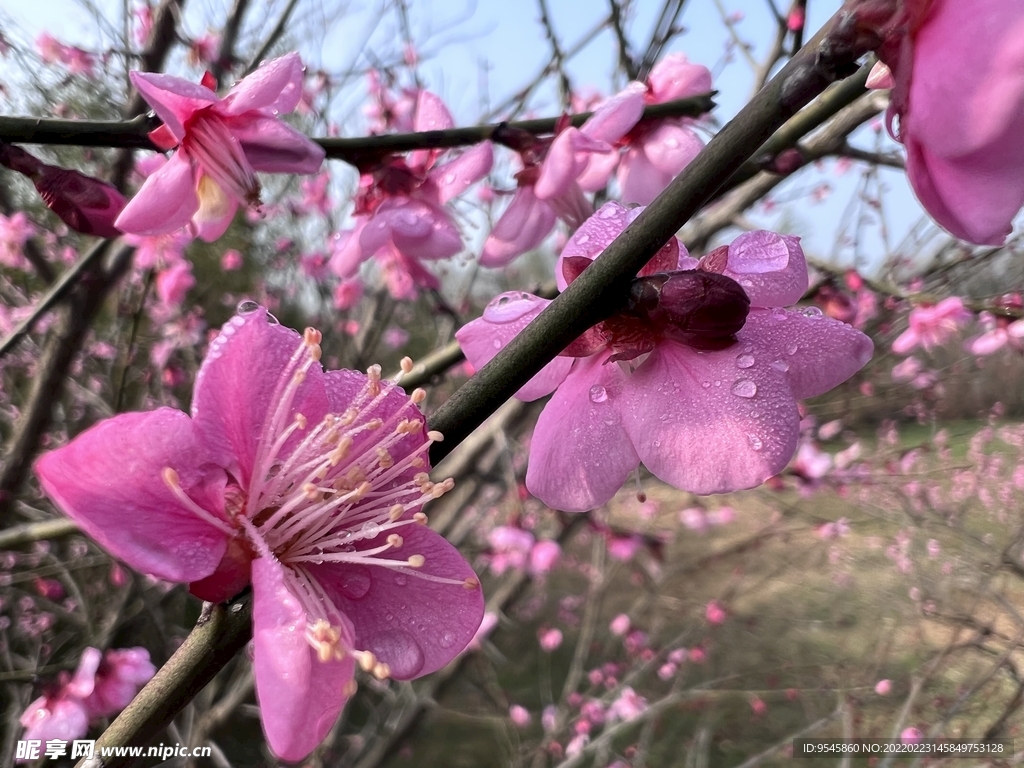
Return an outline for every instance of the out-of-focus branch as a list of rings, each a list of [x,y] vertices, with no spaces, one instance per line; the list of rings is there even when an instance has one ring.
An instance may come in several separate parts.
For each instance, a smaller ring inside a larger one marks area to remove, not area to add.
[[[865,53],[868,45],[843,32],[841,15],[831,21],[716,135],[692,162],[601,255],[514,340],[449,399],[435,414],[430,424],[448,439],[433,446],[432,459],[435,463],[581,333],[610,314],[625,301],[628,286],[642,266],[713,196],[724,180],[733,174],[774,132],[833,81],[856,71],[856,60]]]
[[[565,68],[565,55],[560,45],[558,36],[554,29],[546,0],[538,0],[540,15],[540,22],[544,29],[551,50],[552,66],[557,73],[558,77],[561,103],[564,109],[569,109],[572,92],[571,84]]]
[[[0,531],[0,550],[6,550],[32,542],[55,539],[76,533],[80,530],[77,523],[67,518],[59,518],[38,522],[29,523],[5,529]]]
[[[630,80],[636,80],[638,70],[629,49],[629,42],[625,32],[622,11],[618,0],[609,0],[610,9],[609,24],[614,34],[617,43],[619,64]]]
[[[291,16],[298,4],[299,0],[290,0],[276,23],[264,42],[260,49],[247,66],[244,72],[244,76],[252,73],[259,65],[283,34],[289,20]]]
[[[235,59],[234,48],[240,28],[250,0],[236,0],[224,26],[219,49],[216,57],[211,66],[211,71],[218,85],[221,85],[224,74],[232,68]]]
[[[653,66],[672,37],[677,31],[676,22],[682,10],[686,0],[665,0],[657,22],[653,30],[642,60],[638,68],[634,79],[643,81],[647,78]]]

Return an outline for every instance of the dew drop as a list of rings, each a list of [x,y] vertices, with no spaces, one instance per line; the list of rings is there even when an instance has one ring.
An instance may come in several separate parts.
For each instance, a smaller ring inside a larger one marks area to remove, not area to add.
[[[718,387],[720,387],[722,383],[721,380],[716,380],[715,382],[715,386]]]
[[[711,387],[711,382],[709,381],[705,381],[703,382],[702,383],[702,387],[706,389]]]
[[[452,632],[446,631],[438,638],[438,645],[443,648],[448,648],[452,646],[455,641],[455,637]]]
[[[368,521],[362,526],[361,531],[364,538],[375,538],[380,534],[381,528],[379,524],[372,521]]]
[[[788,371],[790,367],[790,364],[784,360],[778,359],[771,363],[771,367],[776,370],[784,373]]]
[[[740,379],[735,382],[732,387],[733,394],[745,398],[753,398],[757,391],[757,386],[751,379]]]
[[[268,312],[267,315],[267,320],[269,324],[274,325],[280,325],[280,321],[272,313]]]
[[[774,307],[771,311],[770,315],[772,320],[776,322],[783,321],[787,319],[788,315],[787,311],[783,308],[779,307]]]
[[[237,304],[236,313],[240,315],[246,315],[254,313],[260,309],[260,305],[256,302],[251,300],[244,300]]]
[[[494,339],[492,343],[493,343],[493,347],[496,349],[501,349],[501,344],[500,340],[496,339]]]
[[[786,346],[786,350],[787,354],[792,355],[796,354],[799,349],[799,344],[795,341]]]
[[[456,176],[452,171],[444,175],[443,182],[445,184],[452,184],[456,180]]]
[[[394,583],[399,586],[405,586],[408,582],[408,577],[403,573],[398,572],[394,576]]]
[[[576,238],[576,243],[583,245],[587,243],[590,239],[588,234],[585,233],[580,236]]]
[[[340,578],[337,583],[339,591],[346,597],[353,600],[358,600],[362,598],[369,592],[371,585],[371,576],[368,568],[358,565],[350,564],[343,571],[339,568]]]
[[[751,367],[754,365],[755,361],[754,357],[749,354],[741,354],[736,359],[736,364],[739,369],[746,369]]]
[[[595,385],[590,388],[589,395],[590,401],[594,403],[602,403],[608,400],[608,395],[606,389],[600,385]]]
[[[382,633],[372,638],[367,644],[369,650],[381,661],[389,665],[393,677],[400,679],[406,679],[416,676],[424,666],[424,654],[421,647],[412,634],[402,630],[397,629]]]
[[[755,451],[760,451],[763,447],[763,443],[761,439],[757,436],[753,434],[748,434],[748,440],[752,449]]]
[[[615,218],[617,211],[613,206],[604,206],[599,210],[597,214],[598,218],[602,219],[606,219]]]
[[[522,292],[508,292],[498,296],[488,304],[483,313],[483,318],[489,322],[503,324],[510,323],[518,320],[531,310],[536,308],[535,297]]]
[[[823,313],[821,309],[815,306],[810,306],[803,309],[802,313],[804,317],[812,319],[819,319],[823,317]]]

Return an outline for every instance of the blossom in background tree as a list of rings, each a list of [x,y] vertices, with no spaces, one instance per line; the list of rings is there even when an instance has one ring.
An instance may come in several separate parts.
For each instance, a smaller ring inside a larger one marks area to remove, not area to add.
[[[629,307],[590,330],[547,365],[516,394],[519,399],[530,400],[556,392],[539,417],[531,444],[526,487],[549,506],[568,511],[588,510],[609,500],[641,462],[658,478],[678,488],[702,494],[752,488],[782,470],[796,451],[800,419],[795,400],[824,393],[856,373],[872,355],[871,339],[846,324],[827,318],[816,308],[789,310],[782,308],[799,300],[807,286],[806,264],[797,238],[752,231],[697,261],[674,239],[658,252],[635,283]],[[469,361],[478,369],[516,336],[550,302],[518,291],[496,297],[481,316],[456,333]],[[586,262],[598,256],[640,211],[608,202],[573,235],[560,256],[556,272],[561,289],[577,275]]]
[[[893,88],[888,114],[891,134],[907,148],[907,176],[920,202],[940,225],[957,237],[976,244],[1002,244],[1011,231],[1013,219],[1024,203],[1024,54],[1024,21],[1019,0],[915,0],[901,4],[902,17],[882,31],[886,38],[877,54],[892,73],[876,72],[871,84]],[[873,0],[859,0],[851,10],[871,22]]]
[[[343,279],[354,276],[363,262],[378,255],[390,270],[404,271],[409,278],[406,282],[393,277],[388,284],[396,298],[415,297],[415,286],[439,287],[437,281],[419,262],[453,257],[463,249],[462,236],[445,205],[489,173],[493,162],[492,143],[484,141],[443,164],[437,164],[444,150],[418,150],[403,158],[388,158],[372,171],[362,174],[353,212],[354,228],[338,234],[331,261],[331,269]],[[440,99],[427,91],[418,91],[412,128],[417,131],[442,130],[454,127],[454,120]]]
[[[122,232],[141,235],[166,234],[192,223],[196,235],[209,242],[220,237],[229,226],[240,202],[258,206],[261,188],[254,172],[314,174],[321,168],[325,150],[282,122],[278,115],[293,111],[301,95],[303,69],[298,55],[293,53],[267,62],[232,88],[222,100],[213,90],[213,77],[206,76],[200,85],[166,74],[130,72],[131,81],[165,124],[151,133],[152,141],[163,149],[178,148],[167,163],[150,175],[114,223]]]
[[[303,759],[325,737],[354,688],[355,663],[379,677],[413,678],[441,668],[467,645],[480,623],[484,607],[478,580],[456,549],[425,525],[422,504],[445,493],[453,484],[430,482],[427,450],[441,436],[428,432],[417,405],[425,395],[420,389],[408,396],[372,368],[369,376],[350,371],[322,371],[318,333],[309,328],[302,336],[275,323],[266,311],[249,301],[214,340],[197,377],[191,415],[170,409],[119,415],[98,424],[37,461],[36,472],[46,493],[93,538],[129,565],[164,580],[190,583],[190,590],[203,599],[223,602],[251,582],[253,591],[255,679],[264,728],[272,750],[286,761]]]
[[[942,300],[933,306],[916,306],[909,314],[909,327],[892,343],[892,351],[898,354],[906,354],[920,346],[929,351],[949,340],[958,330],[972,319],[973,315],[964,305],[959,297],[953,296]]]
[[[84,651],[74,676],[63,672],[44,694],[32,702],[20,718],[20,723],[27,729],[21,738],[39,740],[60,739],[68,741],[82,737],[87,732],[89,721],[117,714],[133,699],[139,688],[151,679],[156,671],[150,660],[148,651],[143,648],[114,649],[103,653],[97,649],[89,647]]]

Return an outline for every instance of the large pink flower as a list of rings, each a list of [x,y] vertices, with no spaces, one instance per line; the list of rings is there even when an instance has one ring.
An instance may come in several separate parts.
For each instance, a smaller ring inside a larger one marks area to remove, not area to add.
[[[940,225],[961,239],[978,244],[1001,244],[1010,233],[1013,219],[1024,203],[1024,56],[1024,17],[1019,0],[908,0],[903,4],[904,18],[878,54],[892,71],[894,82],[889,119],[899,116],[898,130],[894,134],[907,148],[907,175],[921,203]],[[861,0],[861,13],[870,17],[872,0]]]
[[[434,439],[417,407],[423,391],[408,396],[372,368],[369,376],[350,371],[322,371],[318,333],[308,328],[304,337],[275,323],[265,310],[250,303],[221,330],[198,373],[190,416],[168,408],[114,416],[38,460],[36,472],[46,493],[91,536],[132,567],[166,580],[190,583],[191,592],[210,601],[226,600],[251,582],[254,596],[254,659],[257,693],[269,745],[287,761],[303,758],[325,737],[354,688],[355,663],[377,675],[408,679],[439,669],[467,645],[481,621],[483,606],[478,580],[456,549],[427,527],[420,506],[451,488],[451,482],[431,484],[426,452]]]
[[[853,375],[871,357],[872,343],[864,334],[813,309],[783,309],[800,299],[807,286],[806,264],[796,238],[753,231],[697,261],[674,239],[660,251],[634,284],[628,308],[586,333],[516,393],[521,400],[535,399],[554,391],[535,428],[526,483],[531,492],[551,507],[574,511],[590,509],[609,500],[641,462],[659,479],[681,489],[704,494],[754,487],[783,469],[796,450],[799,431],[797,400],[823,393]],[[481,318],[466,325],[456,334],[469,360],[476,368],[487,362],[550,302],[527,294],[513,293],[496,297]],[[562,288],[611,242],[640,211],[609,202],[581,227],[565,246],[557,268]]]
[[[168,234],[192,222],[198,235],[209,242],[220,237],[229,226],[240,202],[259,204],[260,186],[254,172],[313,174],[320,170],[325,150],[282,122],[277,115],[293,111],[301,96],[303,66],[297,54],[290,54],[267,62],[232,88],[223,100],[212,89],[212,77],[197,85],[172,75],[135,72],[129,73],[133,84],[165,123],[150,136],[164,149],[178,148],[164,167],[151,174],[114,223],[125,233],[144,235]]]

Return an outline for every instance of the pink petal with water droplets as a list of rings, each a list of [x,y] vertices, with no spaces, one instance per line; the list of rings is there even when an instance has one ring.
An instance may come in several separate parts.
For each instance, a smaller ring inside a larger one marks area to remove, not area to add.
[[[697,134],[689,128],[677,122],[664,122],[647,134],[643,142],[643,150],[653,167],[667,178],[665,186],[691,162],[703,148],[703,143]]]
[[[751,308],[745,326],[737,336],[741,347],[747,343],[753,347],[751,354],[759,366],[766,365],[784,372],[793,396],[798,399],[813,397],[829,391],[851,377],[869,361],[873,352],[873,343],[866,335],[849,325],[820,314],[810,307],[808,315],[798,310],[768,310]]]
[[[438,202],[443,205],[463,193],[471,186],[489,173],[493,164],[493,145],[488,141],[474,146],[449,162],[434,168],[429,175],[438,188]]]
[[[800,300],[808,287],[808,277],[805,259],[797,237],[780,235],[766,231],[755,231],[741,234],[728,247],[728,260],[723,274],[737,281],[750,298],[753,307],[783,307],[791,305]]]
[[[481,265],[487,267],[499,267],[504,266],[517,256],[539,246],[551,231],[556,221],[556,215],[549,204],[538,199],[531,186],[522,186],[517,189],[509,206],[498,220],[484,244],[480,259]]]
[[[270,747],[277,756],[289,762],[303,760],[321,743],[335,723],[346,701],[344,690],[354,676],[354,659],[350,652],[341,660],[320,661],[305,635],[311,620],[286,585],[284,568],[278,561],[259,558],[253,562],[253,659],[256,693],[265,734]],[[351,643],[351,628],[342,624],[343,642]]]
[[[577,128],[570,127],[561,133],[554,139],[544,160],[540,167],[540,172],[534,187],[534,193],[540,200],[547,200],[565,195],[570,189],[576,177],[585,165],[585,158],[578,157],[577,141],[582,135]],[[611,148],[601,144],[601,151],[606,151]]]
[[[476,580],[475,573],[459,552],[440,535],[417,522],[395,530],[404,540],[401,549],[384,553],[383,558],[400,559],[419,554],[426,560],[418,572],[460,582],[452,585],[418,578],[411,568],[405,573],[387,568],[333,564],[309,565],[309,571],[329,593],[340,611],[352,622],[355,647],[371,651],[379,660],[389,665],[392,678],[406,680],[428,674],[444,666],[463,650],[473,637],[483,617],[484,601],[480,586],[468,587],[461,582],[468,579]],[[388,531],[375,538],[358,541],[355,545],[359,551],[384,545]]]
[[[617,176],[623,202],[646,205],[653,201],[665,188],[671,180],[671,176],[661,172],[653,165],[644,151],[644,147],[640,145],[628,148],[620,160]]]
[[[247,116],[240,118],[235,118],[228,123],[230,131],[240,143],[247,159],[254,170],[263,172],[313,174],[321,168],[325,154],[324,149],[304,135],[276,118],[262,115]]]
[[[705,66],[691,63],[684,54],[676,53],[665,57],[652,68],[648,78],[651,102],[656,103],[693,96],[709,92],[712,88],[712,79],[710,70]]]
[[[391,243],[402,253],[410,258],[432,260],[453,256],[462,249],[461,234],[444,209],[421,200],[406,198],[391,198],[382,203],[360,235],[360,245],[366,253],[375,253]]]
[[[784,373],[773,369],[765,359],[748,368],[740,368],[736,362],[744,347],[741,335],[740,343],[726,350],[701,353],[675,342],[661,342],[628,382],[623,400],[624,424],[642,463],[657,477],[675,487],[698,494],[721,493],[754,487],[783,469],[795,452],[799,430],[799,413]]]
[[[289,361],[300,349],[301,337],[294,331],[269,321],[267,311],[261,308],[244,315],[236,315],[223,327],[219,336],[213,341],[197,375],[192,404],[192,413],[196,430],[205,444],[216,453],[219,463],[233,472],[243,487],[249,487],[258,445],[269,447],[270,436],[264,434],[264,428],[270,429],[269,420],[277,408],[285,386],[292,376],[284,372]],[[291,423],[296,413],[302,413],[313,426],[328,412],[322,369],[315,362],[305,376],[278,432]],[[283,450],[301,438],[301,433],[293,436]]]
[[[163,470],[168,467],[176,471],[185,494],[217,518],[227,477],[185,413],[166,408],[148,412],[117,415],[86,430],[68,444],[39,458],[34,469],[46,494],[89,535],[115,556],[139,571],[175,582],[189,582],[212,574],[225,551],[227,535],[182,505],[163,481]]]
[[[129,73],[130,80],[142,96],[153,108],[175,138],[180,142],[185,134],[184,124],[196,112],[219,101],[217,94],[203,86],[169,74],[140,72],[134,71]]]
[[[478,370],[488,362],[534,319],[551,301],[522,292],[509,292],[495,297],[489,304],[481,317],[466,324],[455,335],[468,361]],[[564,380],[572,365],[572,358],[556,357],[546,365],[514,395],[522,401],[531,401],[551,393]]]
[[[449,111],[440,98],[431,92],[421,89],[416,96],[415,113],[413,117],[413,131],[445,130],[454,126],[454,121]],[[409,167],[420,172],[429,169],[438,156],[443,151],[432,149],[415,150],[409,154],[407,160]]]
[[[221,115],[238,115],[253,110],[270,110],[276,113],[287,113],[293,110],[301,97],[303,70],[301,59],[297,53],[290,53],[263,63],[259,67],[231,89],[217,109]]]
[[[602,364],[602,354],[578,361],[542,411],[533,434],[526,483],[531,493],[552,508],[567,511],[585,511],[605,503],[621,488],[631,472],[637,468],[639,460],[623,424],[628,415],[623,406],[628,380],[617,364]]]
[[[126,233],[147,236],[172,233],[188,224],[199,207],[199,200],[196,192],[192,166],[186,154],[180,150],[173,154],[171,159],[149,176],[134,197],[128,202],[115,221],[115,227]]]
[[[349,278],[356,274],[361,264],[371,256],[361,245],[362,232],[368,221],[362,217],[357,217],[354,229],[339,233],[339,240],[334,246],[329,264],[332,271],[343,278]]]
[[[608,152],[588,154],[584,168],[577,176],[577,184],[583,191],[594,192],[604,188],[614,172],[619,162],[619,149],[614,149]]]

